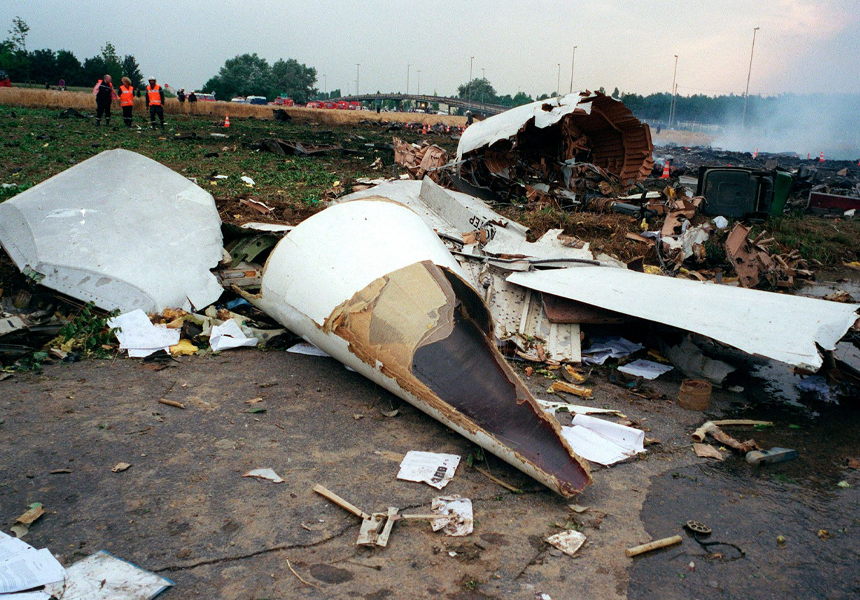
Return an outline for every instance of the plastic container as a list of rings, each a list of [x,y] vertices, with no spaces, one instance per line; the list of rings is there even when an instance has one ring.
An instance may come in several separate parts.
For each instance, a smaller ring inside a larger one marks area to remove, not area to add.
[[[711,398],[712,386],[709,381],[692,379],[683,381],[681,385],[677,402],[679,406],[691,410],[704,411],[710,406]]]

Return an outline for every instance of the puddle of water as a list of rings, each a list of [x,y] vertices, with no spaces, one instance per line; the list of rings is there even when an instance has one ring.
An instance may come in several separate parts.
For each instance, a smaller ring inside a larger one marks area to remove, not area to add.
[[[780,395],[798,383],[793,374],[765,368],[769,389],[748,388],[750,397],[733,417],[773,421],[775,426],[756,431],[750,428],[726,428],[727,433],[741,440],[753,438],[765,449],[776,446],[797,449],[800,458],[773,465],[757,467],[747,464],[742,456],[732,456],[723,462],[706,462],[674,472],[670,472],[653,482],[641,515],[647,531],[654,539],[679,533],[684,522],[692,519],[706,523],[715,531],[708,539],[738,544],[747,554],[739,560],[715,560],[686,533],[683,545],[637,559],[631,572],[630,599],[719,598],[812,598],[855,599],[860,597],[860,547],[857,542],[860,525],[860,471],[848,468],[846,458],[860,458],[860,412],[850,402],[828,403],[812,399],[803,391],[792,396],[789,401],[780,401]],[[711,548],[730,558],[738,555],[731,547]],[[787,540],[783,545],[776,540],[781,535]],[[844,480],[851,487],[838,486]]]
[[[854,299],[860,301],[860,272],[848,269],[839,269],[825,272],[820,272],[816,274],[817,280],[808,282],[799,289],[796,293],[798,295],[816,298],[822,298],[828,295],[842,291],[848,292]]]

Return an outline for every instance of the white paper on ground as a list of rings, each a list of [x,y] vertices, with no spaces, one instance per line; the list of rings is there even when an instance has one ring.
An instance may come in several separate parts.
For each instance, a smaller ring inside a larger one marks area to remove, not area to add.
[[[259,468],[250,471],[244,474],[243,477],[250,477],[263,479],[271,481],[275,483],[283,483],[284,481],[272,468]]]
[[[584,534],[574,530],[567,530],[554,535],[546,539],[548,543],[570,556],[574,556],[577,551],[585,542],[587,538]]]
[[[437,519],[432,522],[433,531],[443,530],[448,535],[454,537],[465,536],[472,533],[474,520],[472,503],[470,499],[455,495],[451,496],[434,498],[431,507],[433,512],[442,515],[450,515],[454,517],[450,519]]]
[[[148,572],[105,551],[100,551],[68,567],[65,581],[46,586],[45,591],[62,600],[150,600],[169,587],[174,585],[172,581],[155,574]]]
[[[255,347],[259,341],[255,338],[248,338],[235,321],[231,320],[227,320],[223,324],[213,327],[210,333],[210,343],[211,349],[215,352],[238,347]]]
[[[397,478],[408,481],[423,482],[441,490],[453,477],[461,457],[457,455],[415,451],[409,451],[401,463]]]
[[[564,402],[557,402],[538,399],[538,403],[545,411],[550,412],[566,411],[575,414],[612,414],[626,419],[626,415],[617,410],[584,406],[585,405],[577,405]]]
[[[573,419],[573,427],[562,426],[562,434],[577,454],[589,461],[604,465],[608,465],[624,460],[644,451],[644,431],[592,417],[577,414]]]
[[[291,347],[286,351],[289,353],[312,356],[325,357],[330,357],[330,355],[312,344],[304,342],[300,342]]]
[[[33,547],[19,539],[0,531],[0,562],[1,562],[21,552],[34,549]]]
[[[129,357],[136,358],[147,356],[159,350],[169,351],[169,347],[178,344],[180,337],[180,331],[176,329],[169,329],[165,327],[153,325],[145,313],[140,308],[108,320],[108,325],[112,328],[118,328],[115,334],[120,344],[120,349],[128,350]]]
[[[619,358],[627,356],[644,348],[645,347],[621,337],[595,337],[590,348],[582,350],[582,354],[591,356],[583,356],[582,361],[585,364],[596,364],[601,365],[609,358]]]
[[[37,550],[30,547],[0,562],[0,593],[8,593],[26,590],[63,580],[66,571],[48,549]]]
[[[652,380],[673,369],[672,365],[667,365],[642,359],[638,359],[630,363],[618,367],[618,371],[622,372],[629,375],[637,377],[642,377],[648,380]]]

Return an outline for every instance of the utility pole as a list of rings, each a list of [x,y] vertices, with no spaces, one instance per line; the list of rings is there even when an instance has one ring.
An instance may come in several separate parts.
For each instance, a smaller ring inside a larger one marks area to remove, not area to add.
[[[418,74],[417,79],[417,95],[420,95],[420,75],[422,71],[418,69],[417,74]]]
[[[753,59],[754,49],[756,36],[756,32],[761,28],[759,27],[755,27],[754,30],[749,67],[744,100],[744,105],[742,123],[745,128],[746,126],[746,120],[749,86],[751,74],[751,70]]]
[[[484,95],[487,83],[485,73],[485,68],[482,68],[482,79],[481,98],[481,102],[484,103]]]
[[[467,101],[471,101],[472,76],[474,56],[470,56],[470,66],[469,77],[467,97]]]
[[[557,99],[560,95],[560,63],[557,63],[558,70],[557,81]]]
[[[327,79],[326,74],[323,74],[324,84],[324,92],[326,99],[328,99],[327,84]]]
[[[672,100],[671,100],[669,117],[668,128],[671,128],[674,115],[675,102],[676,80],[678,59],[679,57],[678,55],[674,55],[675,61],[673,77],[673,82],[671,90],[672,94]]]
[[[408,64],[407,67],[407,76],[406,93],[408,96],[409,92],[410,70],[411,65],[412,64]]]
[[[578,46],[574,45],[576,46],[573,46],[572,57],[571,75],[570,88],[570,92],[572,95],[573,91],[574,76],[575,56],[575,50],[576,50]]]
[[[356,95],[359,95],[359,86],[360,68],[360,64],[356,63],[357,70],[356,81]]]

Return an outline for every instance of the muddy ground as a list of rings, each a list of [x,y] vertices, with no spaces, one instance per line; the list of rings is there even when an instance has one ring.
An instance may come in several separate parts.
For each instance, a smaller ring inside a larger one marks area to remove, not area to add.
[[[333,360],[276,351],[236,350],[218,355],[183,357],[164,369],[125,358],[46,366],[43,375],[19,374],[0,382],[0,525],[5,531],[31,502],[42,502],[47,511],[24,539],[37,547],[50,547],[66,566],[102,548],[176,582],[163,597],[257,600],[283,598],[534,598],[539,591],[553,598],[856,598],[860,588],[856,539],[860,521],[860,475],[846,466],[845,458],[858,455],[857,411],[814,402],[790,407],[745,393],[715,392],[713,406],[704,414],[675,405],[680,378],[671,373],[648,386],[665,397],[647,401],[607,382],[605,368],[594,373],[595,397],[582,403],[618,409],[656,441],[642,457],[610,468],[594,467],[594,484],[574,501],[591,509],[579,515],[569,510],[567,502],[494,457],[473,463],[523,491],[511,493],[465,463],[476,446]],[[319,482],[370,512],[390,506],[426,513],[438,492],[427,485],[396,480],[399,460],[409,450],[457,453],[464,459],[445,491],[473,499],[476,531],[466,538],[447,537],[422,523],[397,524],[387,549],[357,548],[358,520],[310,491]],[[773,429],[736,431],[738,437],[800,450],[800,460],[756,469],[728,452],[724,463],[695,457],[688,435],[700,422],[728,414],[776,420]],[[561,554],[542,540],[565,527],[580,528],[589,540],[575,559]],[[702,548],[680,528],[690,518],[712,526],[712,540],[734,543],[746,553],[741,559],[732,547]],[[631,560],[624,556],[625,547],[680,532],[684,544]],[[242,477],[250,468],[271,467],[287,481],[281,485]],[[546,378],[534,374],[527,383],[539,397],[548,398]],[[164,396],[186,405],[185,411],[156,402]],[[133,464],[126,472],[110,471],[119,461]],[[396,417],[382,416],[394,406],[400,407]]]

